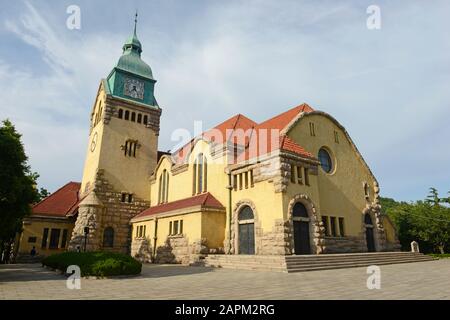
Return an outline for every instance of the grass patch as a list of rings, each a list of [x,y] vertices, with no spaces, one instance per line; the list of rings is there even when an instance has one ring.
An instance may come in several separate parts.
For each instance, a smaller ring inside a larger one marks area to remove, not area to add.
[[[51,268],[66,272],[68,266],[75,265],[79,266],[81,271],[81,276],[98,276],[102,277],[106,276],[127,275],[135,275],[141,273],[142,264],[134,259],[130,256],[118,253],[96,252],[65,252],[63,253],[51,255],[43,259],[42,264]]]
[[[450,253],[446,253],[448,254],[428,254],[431,256],[435,258],[443,259],[444,258],[450,258]]]

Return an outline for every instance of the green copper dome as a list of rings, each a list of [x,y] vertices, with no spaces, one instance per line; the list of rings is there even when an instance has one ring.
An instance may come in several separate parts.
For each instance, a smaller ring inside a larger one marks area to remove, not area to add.
[[[141,59],[142,45],[138,39],[136,33],[137,13],[136,15],[134,31],[131,37],[129,37],[123,46],[123,52],[116,65],[106,79],[109,93],[114,97],[136,102],[153,107],[159,107],[154,96],[154,88],[156,81],[153,77],[152,70],[148,64]],[[134,87],[134,90],[129,89]]]
[[[133,36],[129,37],[123,46],[123,53],[118,62],[116,67],[122,70],[130,72],[141,76],[147,78],[153,79],[152,71],[149,65],[144,62],[141,58],[142,47],[141,43],[138,39],[136,33],[136,24],[134,30]]]

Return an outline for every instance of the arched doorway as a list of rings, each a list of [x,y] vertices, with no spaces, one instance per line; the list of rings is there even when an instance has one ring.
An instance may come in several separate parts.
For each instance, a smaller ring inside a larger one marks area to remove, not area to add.
[[[311,254],[310,238],[310,234],[309,229],[310,219],[306,207],[302,203],[298,202],[293,206],[292,217],[293,221],[294,241],[294,254]]]
[[[374,234],[374,227],[372,221],[372,219],[369,213],[366,213],[364,217],[364,221],[366,230],[366,240],[368,252],[374,252],[376,251],[375,247]]]
[[[248,206],[244,206],[240,211],[238,217],[238,224],[239,254],[255,254],[255,244],[254,221],[254,214],[252,209]]]

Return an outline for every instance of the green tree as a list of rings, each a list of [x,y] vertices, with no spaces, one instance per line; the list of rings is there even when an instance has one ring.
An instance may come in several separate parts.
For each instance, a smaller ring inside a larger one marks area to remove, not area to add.
[[[409,250],[411,241],[415,240],[419,242],[420,247],[422,252],[437,252],[444,253],[450,247],[450,208],[446,205],[448,202],[448,198],[440,198],[438,190],[434,188],[430,188],[430,193],[425,200],[408,203],[404,202],[398,202],[393,199],[387,198],[381,198],[382,209],[391,219],[395,225],[399,239],[403,250]]]
[[[23,218],[30,213],[30,206],[38,197],[38,193],[35,187],[36,183],[37,174],[30,171],[23,145],[21,141],[21,136],[9,120],[5,120],[0,127],[0,222],[0,262],[5,263],[9,261],[11,248],[17,233],[21,231]]]

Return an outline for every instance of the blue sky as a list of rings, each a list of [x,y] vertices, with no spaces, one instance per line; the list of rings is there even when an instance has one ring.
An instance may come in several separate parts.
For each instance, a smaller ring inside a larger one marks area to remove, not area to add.
[[[304,102],[331,114],[345,126],[379,181],[382,195],[402,200],[424,199],[430,186],[438,187],[442,194],[450,190],[450,53],[450,1],[436,1],[431,5],[424,1],[183,1],[0,1],[0,97],[0,119],[10,118],[21,131],[32,169],[40,173],[39,185],[53,191],[69,180],[80,181],[88,139],[89,115],[100,79],[106,77],[120,56],[122,44],[132,31],[134,10],[139,10],[138,35],[143,45],[143,58],[152,68],[156,80],[156,97],[163,110],[160,139],[160,150],[168,150],[174,147],[169,135],[177,128],[193,129],[193,122],[200,119],[206,129],[237,113],[242,113],[258,122]],[[81,8],[81,30],[70,30],[66,27],[67,7],[74,4]],[[374,4],[381,8],[381,30],[367,30],[367,7]]]

